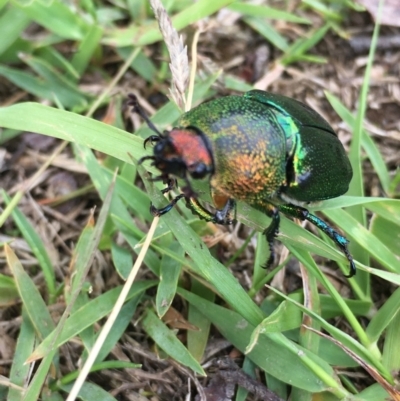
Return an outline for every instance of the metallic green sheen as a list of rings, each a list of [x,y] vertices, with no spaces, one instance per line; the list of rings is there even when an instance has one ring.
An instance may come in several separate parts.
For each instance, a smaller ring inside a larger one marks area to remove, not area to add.
[[[238,200],[244,200],[250,204],[260,206],[267,199],[275,196],[279,188],[286,183],[286,143],[285,134],[278,122],[275,113],[259,101],[238,96],[226,96],[203,104],[182,115],[178,122],[178,127],[194,127],[202,131],[209,141],[209,145],[212,150],[215,172],[211,179],[211,184],[214,191]],[[259,166],[256,172],[251,169],[255,166]]]
[[[203,132],[208,139],[214,157],[215,173],[211,182],[213,188],[227,194],[232,198],[244,200],[255,206],[263,207],[266,200],[280,198],[286,202],[302,203],[318,201],[339,196],[347,191],[352,175],[352,169],[342,144],[329,124],[316,112],[302,103],[284,96],[255,90],[240,96],[227,96],[204,103],[182,115],[178,122],[179,127],[195,127]],[[233,171],[231,167],[247,160],[257,166],[262,165],[259,170],[263,180],[258,180],[254,173],[245,169],[248,187],[237,183],[238,175],[244,172]],[[264,148],[260,147],[261,142],[265,144]]]
[[[296,147],[289,152],[293,156],[294,178],[284,192],[287,197],[303,202],[312,202],[337,197],[347,192],[352,176],[352,168],[343,146],[336,134],[330,126],[320,115],[303,103],[283,96],[262,91],[250,91],[243,96],[260,101],[272,110],[277,113],[277,117],[285,131],[288,142],[294,141]],[[290,121],[292,126],[296,126],[298,131],[294,132],[293,128],[289,130],[281,121]]]

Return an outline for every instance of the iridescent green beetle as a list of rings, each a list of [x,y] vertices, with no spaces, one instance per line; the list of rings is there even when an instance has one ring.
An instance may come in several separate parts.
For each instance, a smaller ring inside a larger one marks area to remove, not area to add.
[[[174,178],[185,179],[186,185],[182,188],[182,193],[167,206],[161,209],[152,208],[153,214],[162,215],[169,211],[181,197],[186,198],[188,206],[203,219],[220,224],[232,224],[232,213],[235,208],[235,200],[241,200],[267,214],[273,220],[264,233],[272,252],[266,266],[272,265],[274,258],[273,241],[279,230],[280,212],[292,217],[310,221],[329,236],[340,248],[350,262],[350,277],[354,276],[356,269],[353,259],[348,250],[349,241],[318,217],[310,213],[304,206],[312,202],[338,197],[347,191],[352,177],[352,169],[342,144],[329,124],[316,112],[304,104],[287,97],[258,90],[253,90],[241,96],[227,96],[204,103],[183,114],[171,131],[160,134],[144,115],[137,103],[132,101],[135,110],[141,114],[157,134],[148,137],[145,143],[155,143],[153,156],[144,157],[141,161],[150,159],[162,174],[157,178],[169,183],[164,192],[170,190]],[[194,180],[209,178],[216,213],[211,213],[199,203],[191,184]]]

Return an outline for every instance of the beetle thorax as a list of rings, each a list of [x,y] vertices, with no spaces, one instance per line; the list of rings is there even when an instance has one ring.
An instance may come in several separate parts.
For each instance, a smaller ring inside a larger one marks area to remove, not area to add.
[[[203,178],[208,174],[212,174],[214,169],[212,155],[203,136],[194,129],[188,128],[175,128],[167,133],[166,137],[160,139],[154,149],[155,166],[165,175],[174,175],[180,178],[186,178],[188,174],[193,178]]]

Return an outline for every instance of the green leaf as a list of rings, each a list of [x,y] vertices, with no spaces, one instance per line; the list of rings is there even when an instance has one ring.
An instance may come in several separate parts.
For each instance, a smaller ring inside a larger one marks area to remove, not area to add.
[[[131,46],[133,41],[135,46],[142,46],[151,44],[159,41],[163,38],[158,28],[158,24],[154,21],[153,23],[142,26],[132,24],[131,26],[120,29],[109,30],[106,36],[103,40],[103,43],[117,47]],[[172,23],[174,27],[177,31],[181,30],[194,23],[213,14],[227,5],[233,2],[233,0],[216,0],[212,1],[206,0],[200,0],[190,5],[177,14],[171,17]]]
[[[90,28],[85,18],[83,18],[72,7],[68,7],[67,3],[54,1],[45,2],[39,1],[32,1],[16,0],[12,3],[27,15],[27,17],[37,22],[41,26],[46,28],[50,31],[66,39],[78,40],[82,38],[87,30]]]
[[[121,288],[117,287],[107,292],[92,300],[82,307],[73,313],[71,315],[66,322],[65,325],[56,342],[54,343],[56,332],[52,331],[36,349],[32,357],[36,359],[42,357],[48,353],[51,345],[54,347],[58,347],[71,339],[85,329],[98,321],[110,313],[119,295]],[[134,283],[130,290],[127,300],[129,300],[135,297],[140,297],[143,292],[156,284],[154,281],[147,281],[145,282],[138,282]]]
[[[46,305],[38,289],[30,277],[25,271],[21,263],[15,254],[9,246],[5,245],[6,256],[8,265],[15,279],[19,294],[28,315],[36,331],[40,338],[46,337],[54,327],[53,321]]]
[[[33,253],[37,259],[40,267],[43,272],[50,298],[50,302],[54,302],[54,298],[56,294],[56,286],[54,268],[46,249],[45,243],[40,237],[32,225],[25,216],[18,208],[14,208],[12,212],[13,218],[21,233],[29,245]],[[2,190],[2,195],[7,204],[10,204],[10,199],[6,193]]]
[[[226,7],[231,10],[239,13],[243,15],[258,17],[262,17],[270,19],[289,21],[291,22],[303,24],[311,24],[311,20],[301,17],[299,17],[293,13],[262,5],[251,4],[238,2],[236,2]]]
[[[311,361],[316,364],[328,375],[334,376],[332,368],[321,359],[304,348],[297,345],[289,341],[280,333],[271,333],[269,334],[260,336],[257,343],[247,357],[251,359],[255,364],[268,373],[284,382],[311,392],[321,392],[329,388],[307,365],[306,361]],[[250,341],[251,335],[255,327],[244,318],[235,312],[214,304],[184,290],[179,288],[178,292],[191,303],[195,304],[198,309],[217,327],[221,334],[231,342],[235,347],[244,352]],[[336,383],[338,390],[340,385]]]
[[[21,388],[23,388],[29,379],[30,370],[31,368],[29,364],[26,364],[26,361],[33,350],[36,340],[35,330],[26,312],[25,308],[22,309],[22,321],[19,332],[16,346],[13,358],[10,374],[10,383]],[[10,386],[7,401],[21,401],[23,394],[17,388]]]
[[[193,357],[180,341],[178,340],[176,336],[152,311],[148,310],[145,314],[142,323],[143,328],[147,333],[164,352],[180,363],[190,368],[199,375],[206,376],[205,372],[198,362]]]
[[[21,34],[30,23],[30,18],[23,12],[13,7],[3,12],[0,18],[0,36],[2,39],[0,43],[0,55],[4,53],[20,36]]]
[[[137,160],[145,155],[143,148],[143,140],[124,131],[90,118],[86,117],[70,112],[53,108],[35,103],[21,103],[8,107],[0,108],[0,126],[34,132],[85,145],[93,149],[101,151],[106,153],[121,160],[132,163],[133,159]],[[27,118],[21,119],[21,116],[34,116],[34,118]]]
[[[85,382],[82,386],[79,392],[79,399],[82,401],[92,401],[96,400],[107,401],[116,401],[118,400],[111,395],[105,390],[98,385],[89,382]],[[72,388],[73,384],[61,385],[60,388],[66,392],[69,392]]]
[[[170,307],[175,296],[179,277],[181,272],[182,266],[169,256],[164,254],[161,264],[160,273],[160,282],[157,290],[156,301],[156,309],[158,315],[161,319]],[[178,242],[173,242],[170,247],[172,252],[183,258],[184,256],[184,251]]]
[[[19,298],[19,294],[17,288],[17,287],[13,278],[0,274],[0,305],[1,307],[8,306],[15,303],[18,298]]]
[[[393,221],[390,221],[380,216],[373,216],[371,222],[370,229],[371,233],[382,241],[385,245],[390,251],[393,255],[397,256],[397,257],[400,262],[400,249],[399,245],[400,235],[400,225]]]

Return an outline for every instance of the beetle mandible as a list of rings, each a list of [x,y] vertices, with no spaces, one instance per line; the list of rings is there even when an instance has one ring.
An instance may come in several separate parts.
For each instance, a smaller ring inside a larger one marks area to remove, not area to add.
[[[273,240],[279,232],[280,213],[311,222],[329,236],[344,253],[350,264],[349,278],[355,275],[356,267],[348,248],[349,241],[320,218],[310,213],[304,206],[308,204],[340,196],[347,191],[352,177],[352,168],[343,146],[331,126],[316,112],[305,104],[284,96],[259,90],[252,90],[241,96],[226,96],[203,103],[182,115],[173,130],[160,133],[147,117],[133,96],[130,103],[156,133],[145,140],[144,145],[154,143],[153,155],[144,157],[139,161],[150,160],[161,173],[157,178],[169,184],[163,193],[172,189],[175,178],[183,179],[186,184],[182,189],[182,193],[164,208],[158,209],[152,206],[153,215],[164,215],[182,198],[186,198],[188,206],[202,219],[220,224],[233,224],[232,213],[235,209],[235,201],[240,200],[267,214],[272,220],[264,232],[271,253],[266,265],[270,266],[274,260]],[[216,212],[212,213],[200,204],[191,184],[195,179],[209,179],[212,197]]]

